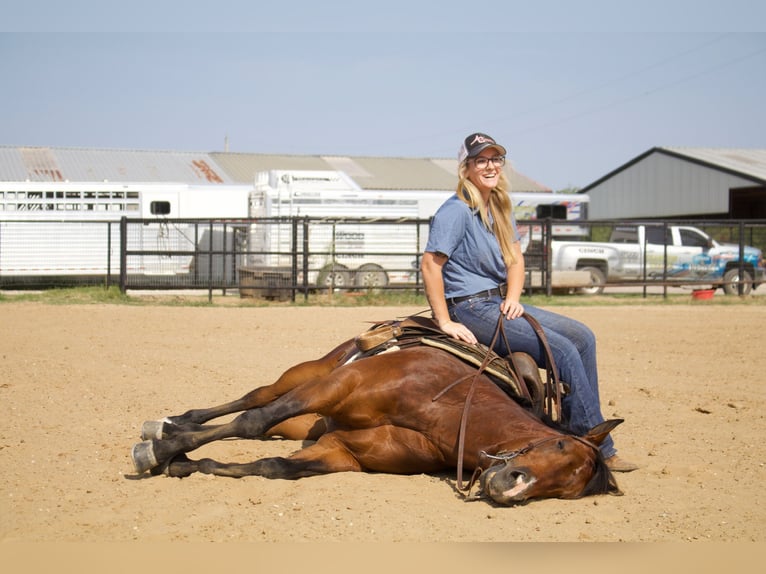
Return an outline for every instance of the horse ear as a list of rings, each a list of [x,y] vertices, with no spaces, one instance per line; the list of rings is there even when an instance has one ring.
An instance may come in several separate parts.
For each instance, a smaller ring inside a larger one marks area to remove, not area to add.
[[[599,446],[601,443],[612,430],[624,421],[624,419],[610,419],[612,420],[605,421],[594,427],[584,436],[585,439]]]

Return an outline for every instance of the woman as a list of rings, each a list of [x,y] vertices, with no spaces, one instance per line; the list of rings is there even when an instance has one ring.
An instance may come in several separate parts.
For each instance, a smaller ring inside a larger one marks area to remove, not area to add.
[[[562,412],[573,432],[583,434],[604,420],[600,410],[595,337],[590,329],[578,321],[547,311],[519,303],[525,280],[524,263],[509,194],[509,183],[503,170],[507,150],[486,134],[474,133],[466,138],[459,154],[459,180],[456,193],[442,205],[434,216],[421,267],[429,303],[435,320],[444,332],[468,343],[490,345],[500,316],[504,316],[503,327],[513,350],[529,353],[542,366],[545,359],[538,337],[527,321],[518,319],[526,312],[542,325],[559,370],[559,377],[570,386],[569,392],[562,400]],[[638,467],[618,457],[611,437],[606,438],[600,448],[610,470],[622,472],[634,471]],[[501,355],[508,355],[501,336],[494,350]]]

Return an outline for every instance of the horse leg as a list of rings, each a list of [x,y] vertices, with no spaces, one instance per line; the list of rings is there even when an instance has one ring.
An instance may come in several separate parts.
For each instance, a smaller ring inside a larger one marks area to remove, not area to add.
[[[327,427],[323,416],[312,413],[297,416],[275,425],[267,430],[263,436],[269,438],[278,437],[289,440],[309,440],[314,441],[327,431]],[[199,432],[212,429],[222,425],[204,425],[192,423],[177,425],[163,421],[147,421],[143,424],[141,438],[142,440],[161,439],[169,439],[186,432]]]
[[[176,477],[185,477],[195,472],[235,478],[255,475],[273,479],[295,479],[329,473],[367,471],[406,474],[440,470],[444,468],[444,459],[436,447],[419,432],[392,426],[384,426],[367,429],[334,431],[323,436],[314,444],[304,448],[289,457],[275,457],[265,458],[249,463],[222,463],[210,459],[190,460],[184,454],[172,459],[165,470],[166,475]]]
[[[133,461],[137,472],[141,473],[163,464],[177,455],[193,450],[211,442],[231,438],[253,439],[263,437],[268,429],[277,424],[304,412],[285,413],[286,408],[278,409],[285,401],[278,400],[264,407],[247,410],[228,423],[214,426],[204,426],[199,430],[178,432],[167,438],[146,440],[133,446],[132,454]],[[287,407],[295,406],[295,401],[291,402]],[[278,406],[276,413],[274,405]]]
[[[203,425],[197,430],[176,432],[167,438],[154,438],[134,445],[132,452],[133,461],[137,472],[141,473],[161,465],[181,453],[188,452],[213,441],[231,438],[254,439],[264,437],[271,428],[288,433],[289,424],[279,424],[299,416],[317,413],[317,408],[323,404],[334,404],[347,393],[341,380],[337,377],[316,378],[297,389],[263,406],[246,410],[229,423],[218,425]],[[308,417],[303,417],[299,421],[305,421]]]
[[[289,457],[268,457],[248,463],[223,463],[211,459],[191,460],[184,455],[172,459],[164,472],[169,476],[182,478],[196,472],[234,478],[249,476],[260,476],[273,479],[296,479],[309,476],[339,472],[361,471],[362,469],[351,453],[342,448],[334,448],[325,444],[320,445],[321,440]]]
[[[292,367],[285,371],[275,383],[254,389],[237,400],[210,408],[189,410],[181,415],[167,417],[158,421],[147,421],[142,424],[141,440],[158,439],[174,434],[170,425],[174,425],[184,431],[198,431],[203,429],[200,425],[212,419],[262,406],[269,403],[305,382],[325,376],[349,360],[357,351],[355,342],[351,340],[343,343],[318,360],[308,361]]]
[[[210,442],[230,438],[257,438],[263,435],[271,425],[266,423],[263,417],[262,409],[252,409],[241,414],[230,423],[212,426],[204,426],[199,430],[186,431],[175,433],[169,438],[159,439],[155,438],[135,444],[131,453],[135,468],[139,474],[161,465],[178,454],[190,451]]]

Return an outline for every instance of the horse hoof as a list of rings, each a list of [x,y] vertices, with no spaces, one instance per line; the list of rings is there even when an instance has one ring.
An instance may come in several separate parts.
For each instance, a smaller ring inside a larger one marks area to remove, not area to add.
[[[141,439],[145,441],[148,440],[155,439],[159,440],[163,438],[163,429],[166,422],[167,421],[162,420],[158,421],[145,421],[142,426]]]
[[[159,465],[154,453],[154,450],[152,441],[145,441],[140,443],[135,444],[132,450],[131,454],[135,469],[138,474],[141,474]]]

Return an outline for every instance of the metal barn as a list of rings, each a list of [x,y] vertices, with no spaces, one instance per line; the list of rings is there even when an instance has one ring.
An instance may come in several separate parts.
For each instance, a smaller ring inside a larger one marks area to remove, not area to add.
[[[255,173],[272,170],[342,170],[363,189],[378,190],[427,190],[452,191],[457,183],[457,160],[446,158],[404,158],[261,154],[251,153],[126,150],[87,148],[0,146],[0,182],[122,182],[183,183],[195,185],[238,184],[253,185]],[[516,171],[509,167],[505,169],[515,192],[551,192],[551,189]]]
[[[668,218],[710,219],[766,219],[766,149],[683,148],[675,147],[655,147],[616,169],[580,191],[590,195],[589,219],[645,219]]]

